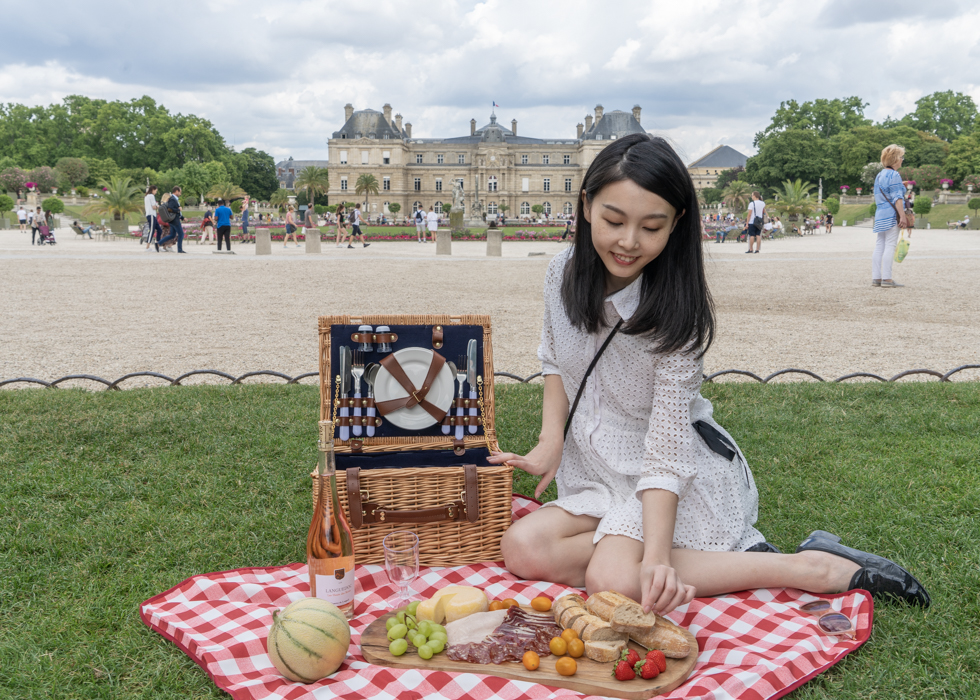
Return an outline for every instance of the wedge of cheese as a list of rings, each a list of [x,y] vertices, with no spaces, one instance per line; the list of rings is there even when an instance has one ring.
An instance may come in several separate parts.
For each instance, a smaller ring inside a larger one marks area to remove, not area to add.
[[[426,620],[437,623],[452,622],[478,612],[487,612],[489,606],[487,598],[483,591],[475,587],[463,586],[449,586],[440,590],[431,598],[419,604],[416,615],[419,621]]]

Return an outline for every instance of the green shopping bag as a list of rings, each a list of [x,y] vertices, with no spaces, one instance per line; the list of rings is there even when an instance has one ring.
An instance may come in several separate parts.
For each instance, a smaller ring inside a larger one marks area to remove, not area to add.
[[[894,261],[900,263],[904,260],[908,253],[909,249],[909,240],[905,238],[904,229],[901,233],[900,239],[897,245],[894,256]]]

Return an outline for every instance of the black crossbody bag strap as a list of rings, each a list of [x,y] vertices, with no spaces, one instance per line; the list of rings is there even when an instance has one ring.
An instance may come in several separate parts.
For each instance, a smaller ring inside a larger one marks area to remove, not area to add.
[[[618,331],[624,320],[620,319],[613,328],[595,355],[585,373],[576,396],[570,410],[564,427],[563,438],[567,436],[572,420],[585,388],[587,380],[593,371],[600,358],[607,348],[614,336]]]

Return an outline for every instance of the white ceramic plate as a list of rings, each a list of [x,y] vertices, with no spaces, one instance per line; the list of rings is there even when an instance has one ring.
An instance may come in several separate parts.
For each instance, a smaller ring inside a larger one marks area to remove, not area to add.
[[[407,376],[416,387],[421,386],[425,379],[432,361],[433,350],[417,347],[408,347],[393,353]],[[448,412],[454,398],[455,378],[446,363],[437,375],[425,399],[443,412]],[[396,426],[408,430],[421,430],[440,422],[435,419],[418,404],[410,408],[403,408],[387,414],[384,418]],[[408,393],[382,364],[377,374],[375,385],[375,397],[377,402],[392,400],[407,397]]]

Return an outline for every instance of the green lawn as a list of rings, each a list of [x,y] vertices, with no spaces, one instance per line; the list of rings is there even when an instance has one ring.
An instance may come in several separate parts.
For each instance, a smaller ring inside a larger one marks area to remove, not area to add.
[[[0,390],[0,463],[5,467],[0,502],[0,698],[226,698],[184,654],[140,623],[138,603],[194,574],[240,567],[278,565],[303,560],[310,512],[310,471],[315,457],[317,390],[312,386],[187,387],[98,393],[75,390]],[[761,492],[759,528],[776,545],[789,551],[815,527],[836,531],[851,545],[893,557],[912,569],[930,590],[934,606],[927,612],[894,604],[877,604],[872,639],[862,650],[797,691],[793,699],[980,697],[980,549],[977,524],[980,502],[980,384],[788,384],[767,386],[734,384],[705,385],[719,421],[731,431],[748,456]],[[541,385],[498,385],[498,425],[505,450],[527,451],[539,429]],[[531,492],[535,479],[518,474],[516,489]]]

